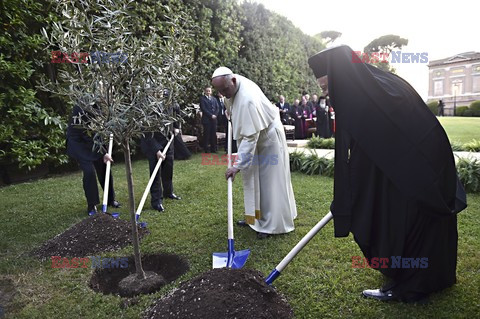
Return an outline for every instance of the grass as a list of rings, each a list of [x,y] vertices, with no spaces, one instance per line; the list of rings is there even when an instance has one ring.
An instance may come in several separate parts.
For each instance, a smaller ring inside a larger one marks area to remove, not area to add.
[[[87,287],[93,269],[52,269],[50,260],[40,261],[28,256],[29,251],[86,217],[84,196],[81,184],[81,172],[0,188],[0,201],[2,205],[0,231],[0,274],[13,280],[19,292],[13,304],[14,311],[5,318],[137,318],[155,300],[166,294],[183,281],[211,269],[212,253],[227,250],[226,208],[226,183],[223,177],[225,166],[202,166],[200,153],[189,160],[175,162],[174,184],[176,193],[184,198],[180,201],[165,201],[165,213],[157,213],[146,206],[141,219],[147,221],[151,232],[141,243],[143,253],[166,252],[179,254],[187,258],[191,266],[190,271],[176,281],[153,295],[141,296],[138,303],[125,309],[120,308],[121,297],[97,294]],[[480,195],[468,195],[469,208],[458,215],[459,242],[456,286],[431,296],[431,303],[426,305],[408,305],[400,303],[386,303],[364,299],[359,295],[363,289],[379,287],[383,282],[382,274],[372,269],[352,269],[352,256],[362,256],[361,252],[351,236],[344,238],[334,238],[332,224],[328,224],[306,247],[275,282],[277,290],[285,295],[298,318],[477,318],[480,307],[480,277],[479,266],[480,254],[479,221]],[[328,212],[332,195],[333,179],[294,173],[292,177],[298,212],[295,232],[259,241],[251,229],[235,227],[236,250],[252,249],[246,267],[256,269],[267,275],[300,239]],[[146,159],[133,164],[137,204],[148,181],[148,167]],[[124,167],[118,164],[113,166],[116,192],[120,202],[127,204],[127,192]],[[242,218],[243,200],[240,179],[234,182],[234,204],[235,220]],[[123,256],[132,254],[131,246],[105,256]],[[119,209],[122,218],[128,218],[126,207]]]
[[[472,141],[472,139],[480,139],[480,117],[437,117],[447,133],[451,142],[459,142],[464,144]]]

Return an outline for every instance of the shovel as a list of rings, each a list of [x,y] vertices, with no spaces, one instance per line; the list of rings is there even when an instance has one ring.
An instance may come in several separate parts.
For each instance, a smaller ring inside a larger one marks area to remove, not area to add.
[[[157,174],[162,162],[162,157],[160,157],[156,165],[154,170],[151,175],[148,183],[140,202],[135,215],[135,219],[137,223],[141,228],[145,228],[148,224],[145,222],[139,222],[140,215],[142,211],[144,205],[150,191],[150,189]],[[165,157],[169,147],[173,140],[175,135],[172,132],[172,136],[165,147],[162,153],[163,157]]]
[[[293,259],[304,247],[329,221],[334,217],[330,211],[326,216],[325,216],[313,227],[287,255],[276,267],[269,275],[264,281],[270,286],[274,280],[280,275],[283,270]]]
[[[213,268],[222,268],[226,267],[228,268],[239,269],[243,267],[246,262],[248,257],[250,253],[250,249],[238,251],[235,251],[234,246],[233,223],[233,202],[232,185],[232,181],[231,177],[227,180],[228,198],[228,213],[227,217],[228,223],[228,252],[217,252],[213,253]],[[229,120],[228,125],[228,168],[232,168],[232,130],[231,123]]]
[[[107,214],[108,199],[110,176],[111,166],[111,162],[107,160],[106,166],[106,170],[103,199],[102,208],[102,212]],[[113,144],[113,134],[110,134],[109,139],[108,155],[112,156]],[[118,218],[119,214],[119,213],[115,212],[111,214],[113,218]]]

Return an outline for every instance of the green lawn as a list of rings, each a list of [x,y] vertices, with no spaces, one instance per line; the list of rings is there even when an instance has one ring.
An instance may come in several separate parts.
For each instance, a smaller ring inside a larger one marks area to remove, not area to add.
[[[200,153],[190,160],[176,162],[174,182],[176,192],[183,200],[165,202],[166,212],[162,214],[146,209],[141,218],[148,223],[151,232],[141,244],[142,252],[163,252],[176,253],[188,258],[191,270],[174,283],[152,295],[140,296],[138,304],[125,309],[119,307],[121,297],[93,293],[87,285],[93,269],[52,269],[50,260],[42,262],[27,256],[29,251],[85,217],[85,203],[81,182],[81,173],[77,173],[0,188],[0,201],[2,205],[0,231],[0,274],[14,281],[19,291],[14,303],[16,311],[5,318],[136,318],[156,299],[169,292],[182,281],[187,280],[211,268],[212,252],[227,250],[226,207],[226,183],[223,178],[224,166],[202,166]],[[459,215],[459,241],[457,275],[457,285],[433,296],[429,305],[408,305],[400,303],[386,303],[363,299],[360,295],[363,289],[380,287],[384,281],[381,274],[373,269],[352,269],[352,256],[360,256],[361,252],[351,236],[346,238],[333,238],[333,224],[327,225],[307,246],[275,282],[276,288],[286,296],[298,318],[478,318],[480,306],[480,242],[479,195],[468,195],[469,208]],[[296,230],[292,233],[259,241],[251,229],[235,227],[236,250],[249,248],[252,252],[245,267],[257,269],[267,275],[298,241],[328,212],[332,194],[333,179],[294,173],[292,177],[298,211]],[[147,160],[134,162],[135,191],[138,203],[148,178]],[[118,200],[127,204],[127,192],[123,165],[115,164],[113,170]],[[235,219],[242,218],[243,204],[240,180],[234,182],[234,203]],[[108,256],[123,256],[131,253],[131,246]],[[127,208],[121,208],[122,218],[127,218]]]
[[[440,122],[446,131],[448,135],[451,142],[456,142],[467,143],[474,139],[480,140],[480,117],[438,117]]]

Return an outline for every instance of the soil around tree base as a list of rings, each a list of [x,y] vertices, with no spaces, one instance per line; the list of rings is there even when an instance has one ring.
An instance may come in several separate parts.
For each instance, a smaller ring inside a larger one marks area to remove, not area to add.
[[[163,285],[158,286],[154,289],[147,291],[142,291],[142,293],[152,293],[159,290],[162,286],[175,280],[188,271],[189,267],[188,262],[183,258],[174,254],[151,254],[151,255],[142,255],[142,265],[145,272],[153,272],[161,276],[164,280]],[[134,257],[130,256],[128,259],[128,268],[99,268],[95,270],[90,280],[89,286],[92,290],[106,294],[116,294],[125,297],[131,297],[132,295],[120,290],[119,283],[125,278],[133,274],[136,276],[136,271]]]
[[[131,225],[130,221],[113,218],[110,214],[97,213],[72,226],[64,232],[47,241],[39,247],[32,251],[31,255],[41,258],[51,258],[52,256],[69,257],[86,257],[98,253],[117,250],[126,246],[132,243]],[[138,232],[139,240],[149,233],[147,229],[138,227]]]
[[[146,311],[143,318],[155,319],[166,318],[187,318],[208,319],[212,318],[263,319],[274,319],[293,318],[293,311],[285,298],[265,283],[263,275],[258,271],[250,269],[214,269],[198,276],[191,280],[180,285],[178,289],[165,297],[156,301],[154,305]]]
[[[145,278],[138,278],[138,274],[136,273],[131,274],[124,278],[119,282],[119,295],[127,297],[132,297],[141,294],[148,294],[157,291],[167,283],[163,277],[151,271],[147,271],[149,272],[145,272]]]

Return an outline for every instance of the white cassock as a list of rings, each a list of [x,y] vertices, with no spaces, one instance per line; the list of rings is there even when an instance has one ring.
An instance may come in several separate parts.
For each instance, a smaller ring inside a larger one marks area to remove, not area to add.
[[[250,80],[242,76],[236,75],[238,88],[237,92],[226,104],[232,116],[233,136],[238,145],[238,159],[234,166],[242,171],[245,212],[245,221],[256,231],[271,234],[287,233],[294,230],[294,220],[297,215],[295,200],[291,182],[289,156],[284,130],[277,107],[273,106],[257,85]]]

